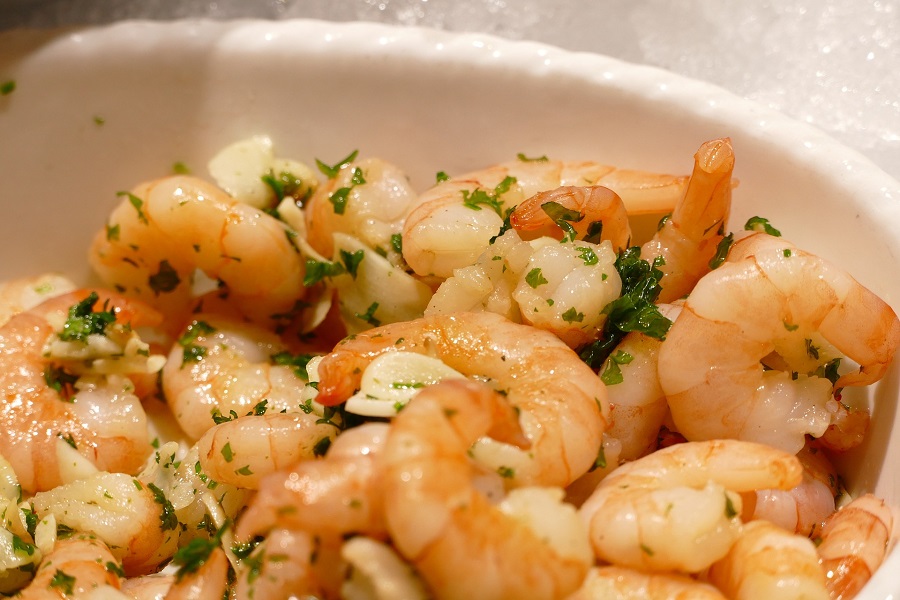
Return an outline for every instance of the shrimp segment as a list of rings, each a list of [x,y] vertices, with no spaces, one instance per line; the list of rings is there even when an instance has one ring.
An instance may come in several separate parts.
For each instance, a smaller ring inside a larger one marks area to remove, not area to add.
[[[188,313],[192,298],[192,284],[195,270],[200,269],[211,279],[221,281],[227,288],[230,299],[246,316],[267,324],[274,316],[288,313],[305,294],[303,258],[296,252],[283,224],[261,211],[234,199],[218,188],[197,178],[186,176],[174,176],[142,184],[129,193],[111,214],[107,227],[96,234],[89,256],[92,267],[107,284],[124,290],[179,318]]]
[[[58,445],[62,439],[85,459],[101,470],[132,473],[137,471],[151,451],[145,413],[130,381],[121,375],[107,380],[96,378],[76,385],[71,398],[66,399],[50,382],[56,379],[53,363],[45,357],[45,347],[58,332],[58,323],[65,321],[67,309],[85,299],[89,292],[81,290],[53,298],[30,310],[16,315],[0,328],[0,389],[4,390],[5,400],[0,408],[0,428],[6,433],[0,437],[0,452],[13,466],[24,491],[31,492],[51,489],[63,483]],[[116,323],[136,326],[157,324],[160,315],[139,302],[128,301],[114,294],[104,294],[110,309],[116,316]]]
[[[385,448],[385,512],[389,531],[399,552],[414,564],[437,598],[560,598],[578,589],[590,566],[590,551],[583,537],[579,545],[577,534],[583,535],[573,509],[567,521],[563,507],[541,517],[558,522],[557,536],[570,536],[562,542],[537,535],[530,526],[492,506],[472,485],[473,470],[466,451],[482,434],[494,435],[511,444],[522,438],[514,410],[495,392],[482,384],[461,380],[450,380],[424,390],[394,419]],[[567,530],[575,519],[573,533]]]
[[[530,449],[526,451],[485,440],[477,443],[473,450],[476,459],[491,470],[504,470],[511,485],[568,485],[589,469],[597,458],[608,411],[605,389],[595,374],[577,355],[553,334],[515,323],[492,313],[458,313],[431,317],[379,327],[344,341],[319,363],[318,402],[329,406],[345,401],[359,388],[362,372],[374,358],[383,353],[401,350],[437,357],[459,373],[489,380],[492,386],[506,394],[510,402],[520,410],[522,426],[531,443]]]
[[[471,265],[488,246],[503,224],[503,213],[538,193],[564,186],[606,186],[622,198],[630,213],[663,212],[672,208],[684,190],[687,178],[636,171],[618,170],[614,167],[591,162],[567,162],[547,160],[518,160],[504,163],[446,180],[420,195],[415,206],[409,213],[403,227],[402,239],[403,255],[410,267],[418,274],[424,276],[433,275],[442,279],[450,277],[455,269]]]
[[[600,186],[565,186],[536,194],[517,205],[510,216],[510,224],[524,239],[529,240],[544,236],[560,239],[565,233],[558,223],[558,219],[569,223],[576,234],[577,240],[592,237],[598,232],[592,231],[595,227],[600,234],[599,240],[610,240],[614,250],[618,251],[628,246],[631,235],[627,209],[620,197],[610,189]],[[569,213],[553,218],[554,210]]]
[[[613,564],[651,571],[676,570],[691,573],[700,571],[725,555],[740,532],[740,497],[735,493],[764,488],[788,489],[800,483],[802,468],[794,456],[766,446],[733,440],[676,444],[621,466],[606,477],[579,511],[590,530],[592,544],[598,557]]]
[[[825,573],[827,590],[833,600],[846,600],[855,596],[881,564],[890,548],[894,519],[891,509],[881,500],[867,493],[856,499],[829,517],[823,528],[818,553]]]
[[[593,567],[581,588],[566,600],[600,600],[623,599],[646,600],[727,600],[713,585],[701,583],[683,575],[655,573],[647,573],[615,566]]]
[[[690,441],[730,437],[766,443],[795,453],[804,445],[806,435],[821,436],[833,420],[832,383],[824,377],[807,376],[825,361],[818,335],[861,366],[857,370],[841,375],[834,386],[865,385],[880,379],[890,363],[900,340],[900,321],[888,305],[841,270],[822,259],[801,250],[781,238],[758,233],[735,243],[725,263],[698,281],[662,345],[659,356],[659,375],[677,428]],[[761,361],[774,352],[783,358],[793,373],[765,369]]]
[[[121,568],[105,544],[93,537],[85,534],[76,534],[71,537],[57,541],[52,551],[44,557],[32,582],[16,597],[22,600],[32,600],[70,598],[87,598],[99,587],[108,586],[118,590],[121,584],[121,579],[117,573]]]
[[[665,262],[658,267],[664,272],[658,302],[672,302],[690,292],[696,282],[710,270],[709,262],[715,254],[719,243],[723,237],[731,207],[732,175],[734,164],[734,154],[729,138],[724,138],[705,142],[695,155],[694,167],[683,197],[678,201],[671,216],[653,238],[642,246],[642,258],[651,261],[659,256]]]

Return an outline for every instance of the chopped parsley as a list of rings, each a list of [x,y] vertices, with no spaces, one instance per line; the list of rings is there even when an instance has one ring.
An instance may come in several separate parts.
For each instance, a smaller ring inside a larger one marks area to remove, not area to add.
[[[581,348],[580,356],[592,368],[599,369],[609,355],[628,332],[637,331],[657,339],[664,339],[672,322],[662,315],[654,303],[661,290],[659,283],[663,275],[662,271],[658,268],[662,261],[659,257],[651,263],[640,258],[640,247],[634,246],[619,253],[614,265],[622,278],[622,295],[607,305],[602,312],[608,316],[600,340]]]
[[[715,255],[709,261],[708,266],[713,270],[717,268],[723,264],[734,242],[734,237],[733,233],[730,233],[723,237],[718,244]]]
[[[381,321],[374,316],[376,311],[379,307],[379,303],[373,302],[367,309],[365,313],[355,313],[356,317],[375,327],[381,326]]]
[[[536,288],[541,285],[547,284],[549,282],[544,277],[540,268],[534,268],[526,275],[525,280],[528,285],[533,288]]]
[[[497,471],[500,476],[504,478],[513,478],[515,475],[515,470],[511,467],[503,466],[499,466]]]
[[[190,174],[191,172],[190,168],[183,162],[177,160],[172,166],[172,172],[175,174]]]
[[[341,248],[340,252],[341,260],[347,273],[350,274],[353,279],[356,279],[358,268],[365,256],[365,251],[361,249],[354,252],[347,251]]]
[[[299,177],[287,171],[282,171],[277,174],[271,168],[267,173],[261,176],[261,180],[272,189],[278,202],[289,196],[302,203],[308,198],[308,190],[304,190],[303,182]]]
[[[578,247],[577,249],[583,261],[585,266],[589,266],[594,265],[599,263],[599,259],[595,252],[591,248],[587,247]]]
[[[517,159],[521,162],[548,162],[549,158],[545,155],[539,157],[531,158],[527,157],[524,153],[517,153]]]
[[[217,331],[211,325],[204,321],[200,320],[195,320],[187,327],[185,333],[176,342],[183,347],[183,351],[182,366],[189,362],[197,362],[207,355],[207,348],[195,343],[201,336],[207,336]]]
[[[494,210],[501,218],[505,218],[503,207],[503,202],[500,198],[503,194],[507,193],[510,189],[517,181],[515,177],[507,176],[491,191],[487,191],[478,187],[474,191],[462,190],[464,206],[473,210],[482,210],[482,206],[487,206]]]
[[[234,457],[234,453],[230,445],[230,442],[227,442],[222,448],[220,452],[226,462],[232,462]]]
[[[340,262],[320,261],[308,258],[305,263],[306,271],[303,282],[304,287],[310,287],[317,284],[327,277],[333,277],[346,273],[346,268]]]
[[[144,202],[141,198],[130,192],[126,191],[120,191],[115,194],[119,197],[127,197],[128,200],[137,212],[139,221],[144,224],[148,224],[148,220],[143,211],[143,206]]]
[[[148,284],[153,291],[157,296],[161,293],[166,293],[174,291],[180,285],[181,281],[177,272],[165,258],[159,265],[159,270],[148,278]]]
[[[398,254],[402,254],[402,234],[392,234],[390,240],[390,244],[392,249]]]
[[[571,307],[564,312],[563,312],[561,316],[564,321],[568,323],[579,322],[583,322],[584,318],[584,313],[579,312],[573,307]]]
[[[330,446],[332,442],[331,438],[326,436],[322,438],[314,445],[313,450],[313,454],[317,457],[321,457],[325,455]]]
[[[329,196],[329,201],[333,206],[334,213],[341,215],[345,213],[349,195],[353,188],[366,183],[362,170],[356,166],[351,173],[351,185],[339,188]]]
[[[74,383],[78,380],[78,376],[67,371],[62,367],[58,367],[51,364],[47,364],[44,370],[44,379],[48,386],[59,394],[62,399],[66,401],[70,401],[74,395]]]
[[[725,515],[727,519],[732,519],[738,515],[738,513],[729,495],[726,492],[725,497]]]
[[[174,507],[170,501],[166,497],[163,491],[153,483],[148,483],[147,487],[153,495],[154,499],[161,506],[160,521],[162,531],[173,530],[178,526],[178,521]]]
[[[60,569],[57,569],[50,581],[49,587],[57,589],[65,596],[73,595],[76,581],[75,577],[67,574]]]
[[[16,80],[8,80],[0,84],[0,95],[6,96],[12,93],[16,88]]]
[[[335,178],[339,173],[341,169],[346,168],[349,164],[355,160],[358,154],[358,150],[353,150],[349,155],[342,159],[332,166],[330,166],[317,159],[315,161],[318,168],[324,175],[330,179]]]
[[[766,218],[755,216],[749,219],[743,228],[748,231],[762,231],[769,235],[777,237],[781,237],[781,232],[777,229],[771,226],[770,222]]]
[[[177,550],[173,557],[172,562],[180,568],[176,573],[176,580],[180,581],[184,576],[195,572],[206,563],[213,551],[219,546],[223,532],[228,523],[227,522],[209,539],[195,538]]]
[[[94,307],[99,300],[97,292],[91,292],[86,298],[69,308],[67,319],[62,330],[58,335],[61,340],[86,342],[88,336],[92,334],[104,335],[107,327],[116,321],[115,312],[105,305],[103,311],[95,311]]]
[[[615,385],[623,382],[624,379],[619,365],[632,363],[634,357],[630,353],[619,350],[610,356],[606,367],[601,375],[601,379],[605,385]]]
[[[450,177],[446,172],[442,171],[438,171],[435,176],[436,185],[437,184],[441,183],[450,179]]]
[[[287,351],[281,351],[271,356],[270,358],[273,364],[292,367],[292,370],[297,377],[304,381],[308,381],[308,377],[307,366],[310,361],[316,355],[310,354],[293,354]]]

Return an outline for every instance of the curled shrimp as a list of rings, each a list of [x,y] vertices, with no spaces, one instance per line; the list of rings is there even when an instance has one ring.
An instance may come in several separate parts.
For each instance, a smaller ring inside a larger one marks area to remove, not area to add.
[[[631,234],[627,211],[621,199],[613,190],[600,186],[565,186],[548,191],[540,192],[518,204],[510,215],[510,225],[526,240],[542,237],[560,238],[573,233],[577,239],[598,243],[603,240],[609,240],[617,253],[629,245]],[[564,231],[560,224],[566,224],[570,231]]]
[[[801,250],[781,238],[758,232],[734,244],[725,263],[699,280],[662,345],[659,356],[659,375],[676,427],[690,441],[730,437],[767,443],[795,453],[805,444],[805,435],[821,436],[833,420],[837,404],[833,399],[833,388],[874,383],[884,375],[900,340],[900,321],[890,306],[842,271],[821,258]],[[861,366],[840,376],[834,384],[828,379],[814,375],[827,361],[829,344]],[[762,366],[776,354],[788,367],[787,372]]]
[[[479,441],[472,450],[477,460],[489,469],[504,473],[511,485],[567,485],[591,468],[597,458],[608,411],[604,387],[592,370],[567,346],[553,334],[511,322],[493,313],[456,313],[378,327],[344,341],[319,363],[318,402],[329,406],[343,402],[359,388],[363,370],[378,356],[386,352],[403,351],[425,354],[440,359],[448,366],[465,375],[489,381],[492,386],[503,393],[520,412],[522,427],[531,442],[527,451],[488,440]]]
[[[219,600],[226,596],[228,581],[229,563],[226,553],[218,547],[213,549],[209,555],[197,569],[180,577],[176,577],[175,581],[168,590],[165,596],[165,600]]]
[[[729,137],[705,142],[694,156],[694,167],[684,195],[675,206],[674,211],[650,241],[646,242],[641,249],[642,258],[652,261],[658,257],[664,261],[659,267],[664,274],[660,284],[663,288],[658,298],[658,302],[671,302],[686,295],[701,277],[710,270],[709,263],[716,253],[718,244],[722,240],[730,211],[734,154]]]
[[[231,301],[247,316],[263,323],[269,323],[292,310],[305,295],[303,258],[297,253],[283,224],[266,213],[234,199],[213,185],[190,176],[175,176],[144,183],[128,193],[113,211],[105,228],[97,233],[90,249],[89,259],[94,270],[108,285],[125,291],[180,319],[189,312],[193,297],[194,272],[199,269],[211,279],[221,281]]]
[[[647,600],[727,600],[713,585],[699,582],[683,575],[664,573],[650,573],[614,566],[592,567],[580,589],[566,600],[607,600],[615,598],[639,598]]]
[[[294,356],[276,334],[256,325],[217,315],[200,313],[195,315],[193,320],[173,347],[162,371],[162,382],[166,400],[180,426],[193,441],[198,439],[221,418],[239,417],[249,414],[265,400],[266,411],[296,411],[304,401],[301,397],[306,375],[302,363],[294,364],[303,356]]]
[[[15,597],[25,600],[33,600],[67,598],[87,598],[98,588],[107,586],[117,590],[121,587],[120,566],[106,545],[94,537],[84,533],[76,533],[70,537],[57,540],[51,552],[45,555],[31,583]]]
[[[853,598],[871,577],[883,561],[890,547],[894,522],[894,516],[890,507],[870,493],[859,497],[840,509],[827,519],[821,533],[818,553],[826,579],[826,585],[831,599],[836,600]]]
[[[77,287],[72,281],[58,274],[51,273],[32,277],[28,277],[7,281],[0,284],[0,325],[6,322],[14,315],[37,306],[46,300],[55,296],[75,291]]]
[[[321,422],[318,414],[299,411],[282,413],[268,413],[260,415],[248,415],[216,425],[205,433],[197,443],[200,464],[205,472],[216,481],[248,489],[258,489],[261,478],[268,474],[287,467],[300,460],[321,455],[338,433],[338,429],[334,424]]]
[[[809,539],[801,535],[794,534],[766,521],[753,521],[745,525],[741,534],[726,556],[711,566],[708,573],[709,580],[733,600],[754,600],[760,598],[770,598],[774,600],[791,600],[799,598],[814,600],[825,600],[829,597],[825,587],[825,577],[818,563],[815,546]]]
[[[765,488],[788,489],[798,484],[803,470],[795,456],[766,446],[732,439],[679,444],[663,449],[621,466],[606,477],[579,510],[589,528],[593,547],[598,558],[616,565],[652,571],[675,570],[690,573],[699,572],[725,555],[741,531],[739,492]]]
[[[744,507],[743,512],[745,520],[754,519],[764,519],[774,523],[787,530],[812,537],[820,532],[824,522],[835,510],[835,498],[840,493],[837,472],[819,445],[813,442],[809,442],[798,452],[797,457],[803,467],[803,478],[799,485],[789,490],[760,490],[742,495]]]
[[[67,480],[97,469],[133,473],[139,469],[150,452],[146,416],[132,383],[124,374],[78,376],[67,369],[83,365],[83,361],[75,360],[58,363],[46,355],[45,347],[58,342],[74,352],[92,352],[95,347],[105,348],[111,344],[110,338],[97,334],[96,345],[92,340],[64,342],[57,335],[64,327],[69,309],[89,299],[88,291],[82,290],[55,297],[30,310],[16,315],[0,328],[0,384],[7,394],[0,411],[0,427],[5,433],[0,438],[0,453],[12,464],[23,490],[29,492],[52,489]],[[93,306],[106,306],[105,314],[114,315],[114,323],[124,330],[143,325],[158,325],[161,315],[141,303],[106,292]],[[85,313],[96,314],[93,308]]]
[[[434,276],[444,279],[452,275],[454,269],[471,265],[488,246],[503,224],[504,213],[535,194],[565,186],[605,186],[615,191],[622,199],[631,214],[646,212],[664,212],[671,209],[684,190],[687,178],[626,170],[591,162],[570,162],[523,159],[504,163],[449,179],[421,194],[404,222],[402,236],[403,256],[411,268],[421,276]]]
[[[384,474],[385,514],[391,537],[399,552],[410,561],[438,598],[562,598],[578,589],[590,565],[590,551],[573,507],[533,500],[542,514],[515,516],[493,505],[472,486],[473,470],[466,452],[473,442],[484,435],[496,436],[509,443],[525,443],[511,404],[485,385],[463,380],[450,380],[422,390],[392,422],[384,454]],[[543,491],[537,488],[524,488],[513,491],[539,493]],[[543,521],[543,527],[537,531],[535,521]]]
[[[348,430],[334,440],[323,460],[300,461],[288,469],[271,474],[261,480],[259,491],[239,520],[235,533],[238,539],[248,540],[255,534],[263,534],[272,529],[278,528],[337,536],[352,533],[363,533],[383,537],[385,531],[379,482],[381,469],[377,459],[385,443],[387,424],[371,423]]]
[[[392,236],[399,236],[407,213],[417,199],[405,173],[396,166],[376,157],[343,163],[335,175],[317,189],[305,206],[307,241],[320,254],[326,257],[332,257],[334,253],[334,233],[342,233],[352,236],[370,248],[382,250],[393,264],[397,264],[400,258],[396,244],[392,240]]]

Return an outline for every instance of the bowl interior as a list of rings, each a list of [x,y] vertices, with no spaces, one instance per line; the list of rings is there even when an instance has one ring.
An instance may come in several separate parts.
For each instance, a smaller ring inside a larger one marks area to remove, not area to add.
[[[430,185],[437,171],[457,173],[513,158],[518,154],[596,160],[630,168],[687,174],[695,151],[704,140],[730,135],[735,149],[738,180],[730,229],[740,229],[749,216],[766,216],[791,241],[840,265],[897,308],[900,301],[899,185],[861,157],[814,130],[700,82],[598,56],[569,53],[537,44],[374,25],[301,22],[235,22],[125,23],[107,28],[60,32],[10,32],[0,35],[0,80],[16,80],[16,91],[0,98],[0,193],[6,217],[0,221],[1,279],[57,270],[85,281],[89,276],[85,257],[89,241],[117,200],[116,192],[170,172],[177,161],[204,176],[206,162],[220,147],[261,132],[272,137],[278,154],[311,163],[316,157],[331,163],[357,148],[362,155],[380,156],[404,168],[418,189]],[[900,505],[900,437],[890,433],[899,423],[900,374],[895,366],[881,383],[867,391],[873,406],[872,434],[845,471],[851,491],[870,490]]]

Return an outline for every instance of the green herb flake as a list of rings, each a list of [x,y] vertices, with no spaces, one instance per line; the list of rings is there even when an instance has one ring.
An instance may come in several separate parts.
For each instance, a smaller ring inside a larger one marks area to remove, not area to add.
[[[783,324],[786,330],[790,332],[796,331],[799,327],[799,325],[790,323],[785,320]]]
[[[591,248],[587,247],[578,247],[576,249],[583,261],[585,266],[590,266],[595,265],[599,263],[599,259],[595,252]]]
[[[179,581],[185,576],[195,572],[206,563],[213,551],[219,546],[225,526],[223,526],[209,539],[195,538],[177,550],[173,557],[172,562],[180,568],[176,573],[176,580]]]
[[[147,487],[153,495],[156,502],[161,505],[160,521],[161,527],[163,531],[172,530],[176,529],[178,522],[174,507],[170,501],[166,497],[163,491],[153,483],[148,483]]]
[[[381,321],[374,316],[376,311],[380,304],[374,301],[367,309],[365,313],[355,313],[356,317],[375,327],[381,326]]]
[[[126,576],[123,568],[117,563],[113,561],[107,561],[105,564],[105,568],[108,572],[113,574],[121,578],[125,578]]]
[[[549,282],[543,277],[541,268],[534,268],[526,275],[525,280],[528,285],[533,288],[536,288],[541,285],[547,284]]]
[[[191,173],[191,170],[185,163],[180,161],[175,161],[172,165],[171,169],[173,174],[186,175]]]
[[[5,80],[0,86],[0,96],[5,96],[9,95],[15,91],[17,85],[15,80]]]
[[[390,240],[390,244],[392,249],[398,254],[402,254],[402,234],[392,234]]]
[[[732,519],[736,517],[738,513],[734,505],[730,496],[726,492],[725,497],[725,515],[727,519]]]
[[[220,451],[222,455],[226,462],[232,462],[233,458],[234,458],[234,454],[229,442],[224,445]]]
[[[12,548],[14,553],[20,556],[31,556],[34,554],[36,547],[30,543],[26,542],[16,535],[12,533]]]
[[[399,390],[416,389],[420,389],[425,387],[425,384],[421,382],[412,382],[396,381],[391,383],[391,388]]]
[[[791,249],[784,249],[783,252],[783,256],[786,258],[788,258],[792,256],[792,252]]]
[[[598,244],[601,242],[603,227],[602,221],[594,221],[589,223],[586,234],[583,239],[583,240],[590,243]]]
[[[568,323],[583,322],[584,318],[584,313],[579,312],[573,307],[572,307],[563,312],[561,316],[564,321]]]
[[[120,238],[120,224],[114,225],[106,225],[106,239],[109,241],[118,241]]]
[[[99,299],[97,292],[91,292],[86,298],[69,308],[68,315],[61,332],[57,336],[64,341],[73,341],[86,342],[89,335],[105,335],[106,327],[116,321],[115,311],[106,309],[99,311],[93,310]]]
[[[598,468],[603,469],[607,467],[607,460],[605,454],[605,448],[601,445],[599,449],[598,454],[594,462],[591,471]]]
[[[93,120],[94,124],[99,127],[104,125],[106,122],[105,118],[99,115],[94,115]]]
[[[545,155],[540,156],[532,158],[528,157],[523,153],[517,153],[517,159],[521,162],[548,162],[549,158]]]
[[[161,293],[168,293],[173,291],[180,285],[181,281],[177,272],[166,259],[160,261],[158,271],[148,278],[148,285],[157,297]]]
[[[200,337],[207,336],[215,332],[215,329],[205,321],[194,320],[186,329],[184,334],[178,338],[177,343],[182,346],[183,350],[182,366],[190,362],[197,362],[207,355],[207,348],[195,343]]]
[[[57,569],[50,581],[49,586],[51,588],[57,589],[65,596],[73,595],[76,581],[75,577],[67,574],[60,569]]]
[[[77,450],[77,446],[75,441],[71,433],[62,434],[64,433],[58,433],[57,436],[73,448]]]
[[[749,218],[748,220],[743,228],[748,231],[760,231],[772,236],[779,237],[782,235],[780,231],[772,226],[768,220],[762,217],[756,216]]]
[[[317,457],[321,457],[325,455],[330,446],[332,442],[331,437],[324,437],[319,440],[316,443],[313,447],[313,454]]]
[[[515,470],[511,467],[501,466],[496,469],[499,475],[504,478],[513,478],[515,475]]]
[[[347,273],[349,273],[353,279],[356,279],[358,268],[365,256],[365,251],[361,249],[354,252],[347,251],[341,248],[340,252],[341,260]]]
[[[253,474],[253,472],[250,468],[249,465],[245,465],[239,469],[235,470],[235,473],[239,475],[245,476],[249,476]]]
[[[46,364],[44,371],[44,379],[46,384],[52,389],[57,392],[64,401],[70,401],[74,395],[74,383],[78,380],[78,376],[67,371],[62,367],[58,367],[52,364]]]
[[[308,375],[307,366],[310,361],[316,355],[312,354],[293,354],[287,351],[282,351],[275,354],[270,357],[272,364],[291,367],[294,374],[303,381],[308,381]]]
[[[731,248],[734,242],[734,237],[733,233],[730,233],[721,239],[717,246],[716,252],[707,265],[713,270],[716,269],[724,263]]]
[[[505,217],[503,206],[503,202],[500,198],[503,194],[507,193],[517,181],[515,177],[507,176],[491,191],[487,191],[478,187],[474,191],[462,190],[463,205],[472,210],[481,210],[483,206],[487,206],[494,210],[501,218]]]
[[[447,181],[451,178],[450,177],[446,172],[442,171],[438,171],[435,176],[435,180],[436,184],[443,183],[441,182]]]
[[[314,159],[318,168],[324,175],[330,179],[334,179],[339,173],[341,169],[345,168],[357,158],[358,154],[358,150],[353,150],[349,155],[342,159],[332,166],[327,165],[318,159]]]
[[[338,262],[320,261],[312,259],[306,259],[305,268],[305,272],[303,283],[304,287],[312,287],[327,277],[333,277],[346,273],[344,265]]]
[[[304,189],[303,181],[295,175],[287,171],[282,171],[276,174],[271,168],[267,173],[261,176],[261,180],[271,188],[279,202],[286,197],[290,197],[302,203],[307,199],[308,194]]]
[[[144,201],[139,197],[128,191],[120,191],[115,194],[119,197],[126,197],[130,203],[135,209],[137,212],[139,221],[145,224],[149,223],[147,218],[143,211],[143,207]]]

